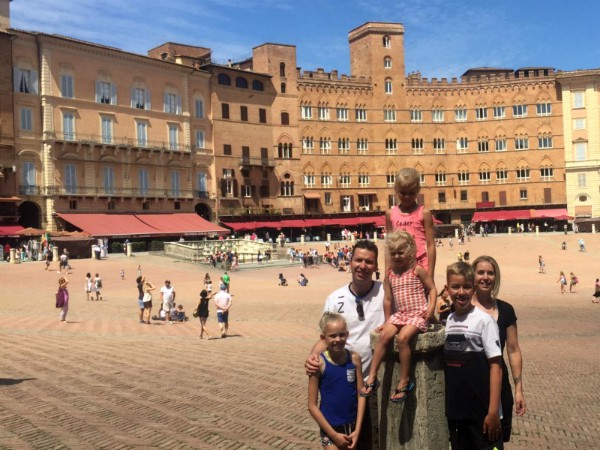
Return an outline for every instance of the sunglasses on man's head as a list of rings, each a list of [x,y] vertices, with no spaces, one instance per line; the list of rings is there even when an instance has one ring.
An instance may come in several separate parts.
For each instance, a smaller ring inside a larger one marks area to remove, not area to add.
[[[363,320],[365,319],[364,310],[362,302],[358,301],[356,303],[356,310],[359,317],[359,320]]]

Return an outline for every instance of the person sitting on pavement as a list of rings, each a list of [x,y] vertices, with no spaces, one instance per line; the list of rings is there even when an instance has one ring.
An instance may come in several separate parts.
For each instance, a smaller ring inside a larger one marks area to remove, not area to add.
[[[287,281],[284,277],[282,273],[280,273],[278,278],[279,280],[279,286],[288,286]]]
[[[299,277],[297,279],[298,284],[301,286],[307,286],[308,282],[308,280],[305,276],[305,275],[301,273]]]

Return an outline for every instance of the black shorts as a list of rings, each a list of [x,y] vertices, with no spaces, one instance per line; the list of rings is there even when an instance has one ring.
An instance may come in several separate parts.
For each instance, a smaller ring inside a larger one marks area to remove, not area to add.
[[[483,421],[455,420],[448,419],[448,423],[450,440],[452,450],[504,450],[502,433],[496,441],[489,441],[483,433]]]

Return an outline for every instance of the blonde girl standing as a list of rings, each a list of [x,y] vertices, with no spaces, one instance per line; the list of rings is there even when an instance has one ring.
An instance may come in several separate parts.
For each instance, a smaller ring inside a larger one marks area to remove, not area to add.
[[[416,257],[417,263],[426,269],[431,277],[434,277],[436,258],[436,252],[432,213],[422,205],[417,204],[417,197],[421,189],[419,172],[411,168],[405,168],[400,170],[396,177],[395,190],[399,204],[386,211],[386,226],[388,233],[401,230],[409,232],[414,238],[416,242]]]

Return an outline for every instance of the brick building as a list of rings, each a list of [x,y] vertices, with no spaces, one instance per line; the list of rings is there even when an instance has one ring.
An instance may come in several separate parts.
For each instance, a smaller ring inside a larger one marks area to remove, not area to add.
[[[209,220],[248,220],[315,217],[331,219],[379,214],[394,204],[393,186],[395,173],[402,167],[414,167],[421,173],[423,189],[419,198],[445,223],[469,222],[475,213],[490,214],[504,210],[528,211],[528,218],[542,217],[531,210],[545,210],[549,217],[566,214],[567,203],[571,215],[597,214],[597,162],[573,162],[569,155],[585,139],[596,149],[597,132],[576,136],[566,127],[580,112],[562,114],[566,92],[580,87],[583,79],[579,73],[559,73],[547,66],[514,69],[478,68],[467,70],[460,79],[423,79],[419,73],[405,74],[403,31],[402,24],[369,22],[349,32],[351,75],[297,68],[295,46],[269,43],[254,48],[249,59],[220,65],[213,61],[210,49],[169,42],[151,50],[145,56],[61,36],[12,30],[13,79],[1,102],[12,101],[17,122],[14,155],[22,224],[55,228],[57,214],[94,212],[131,213],[195,212]],[[584,165],[592,190],[581,192],[571,187],[582,179],[577,173]],[[597,104],[597,90],[585,88],[588,104]]]

